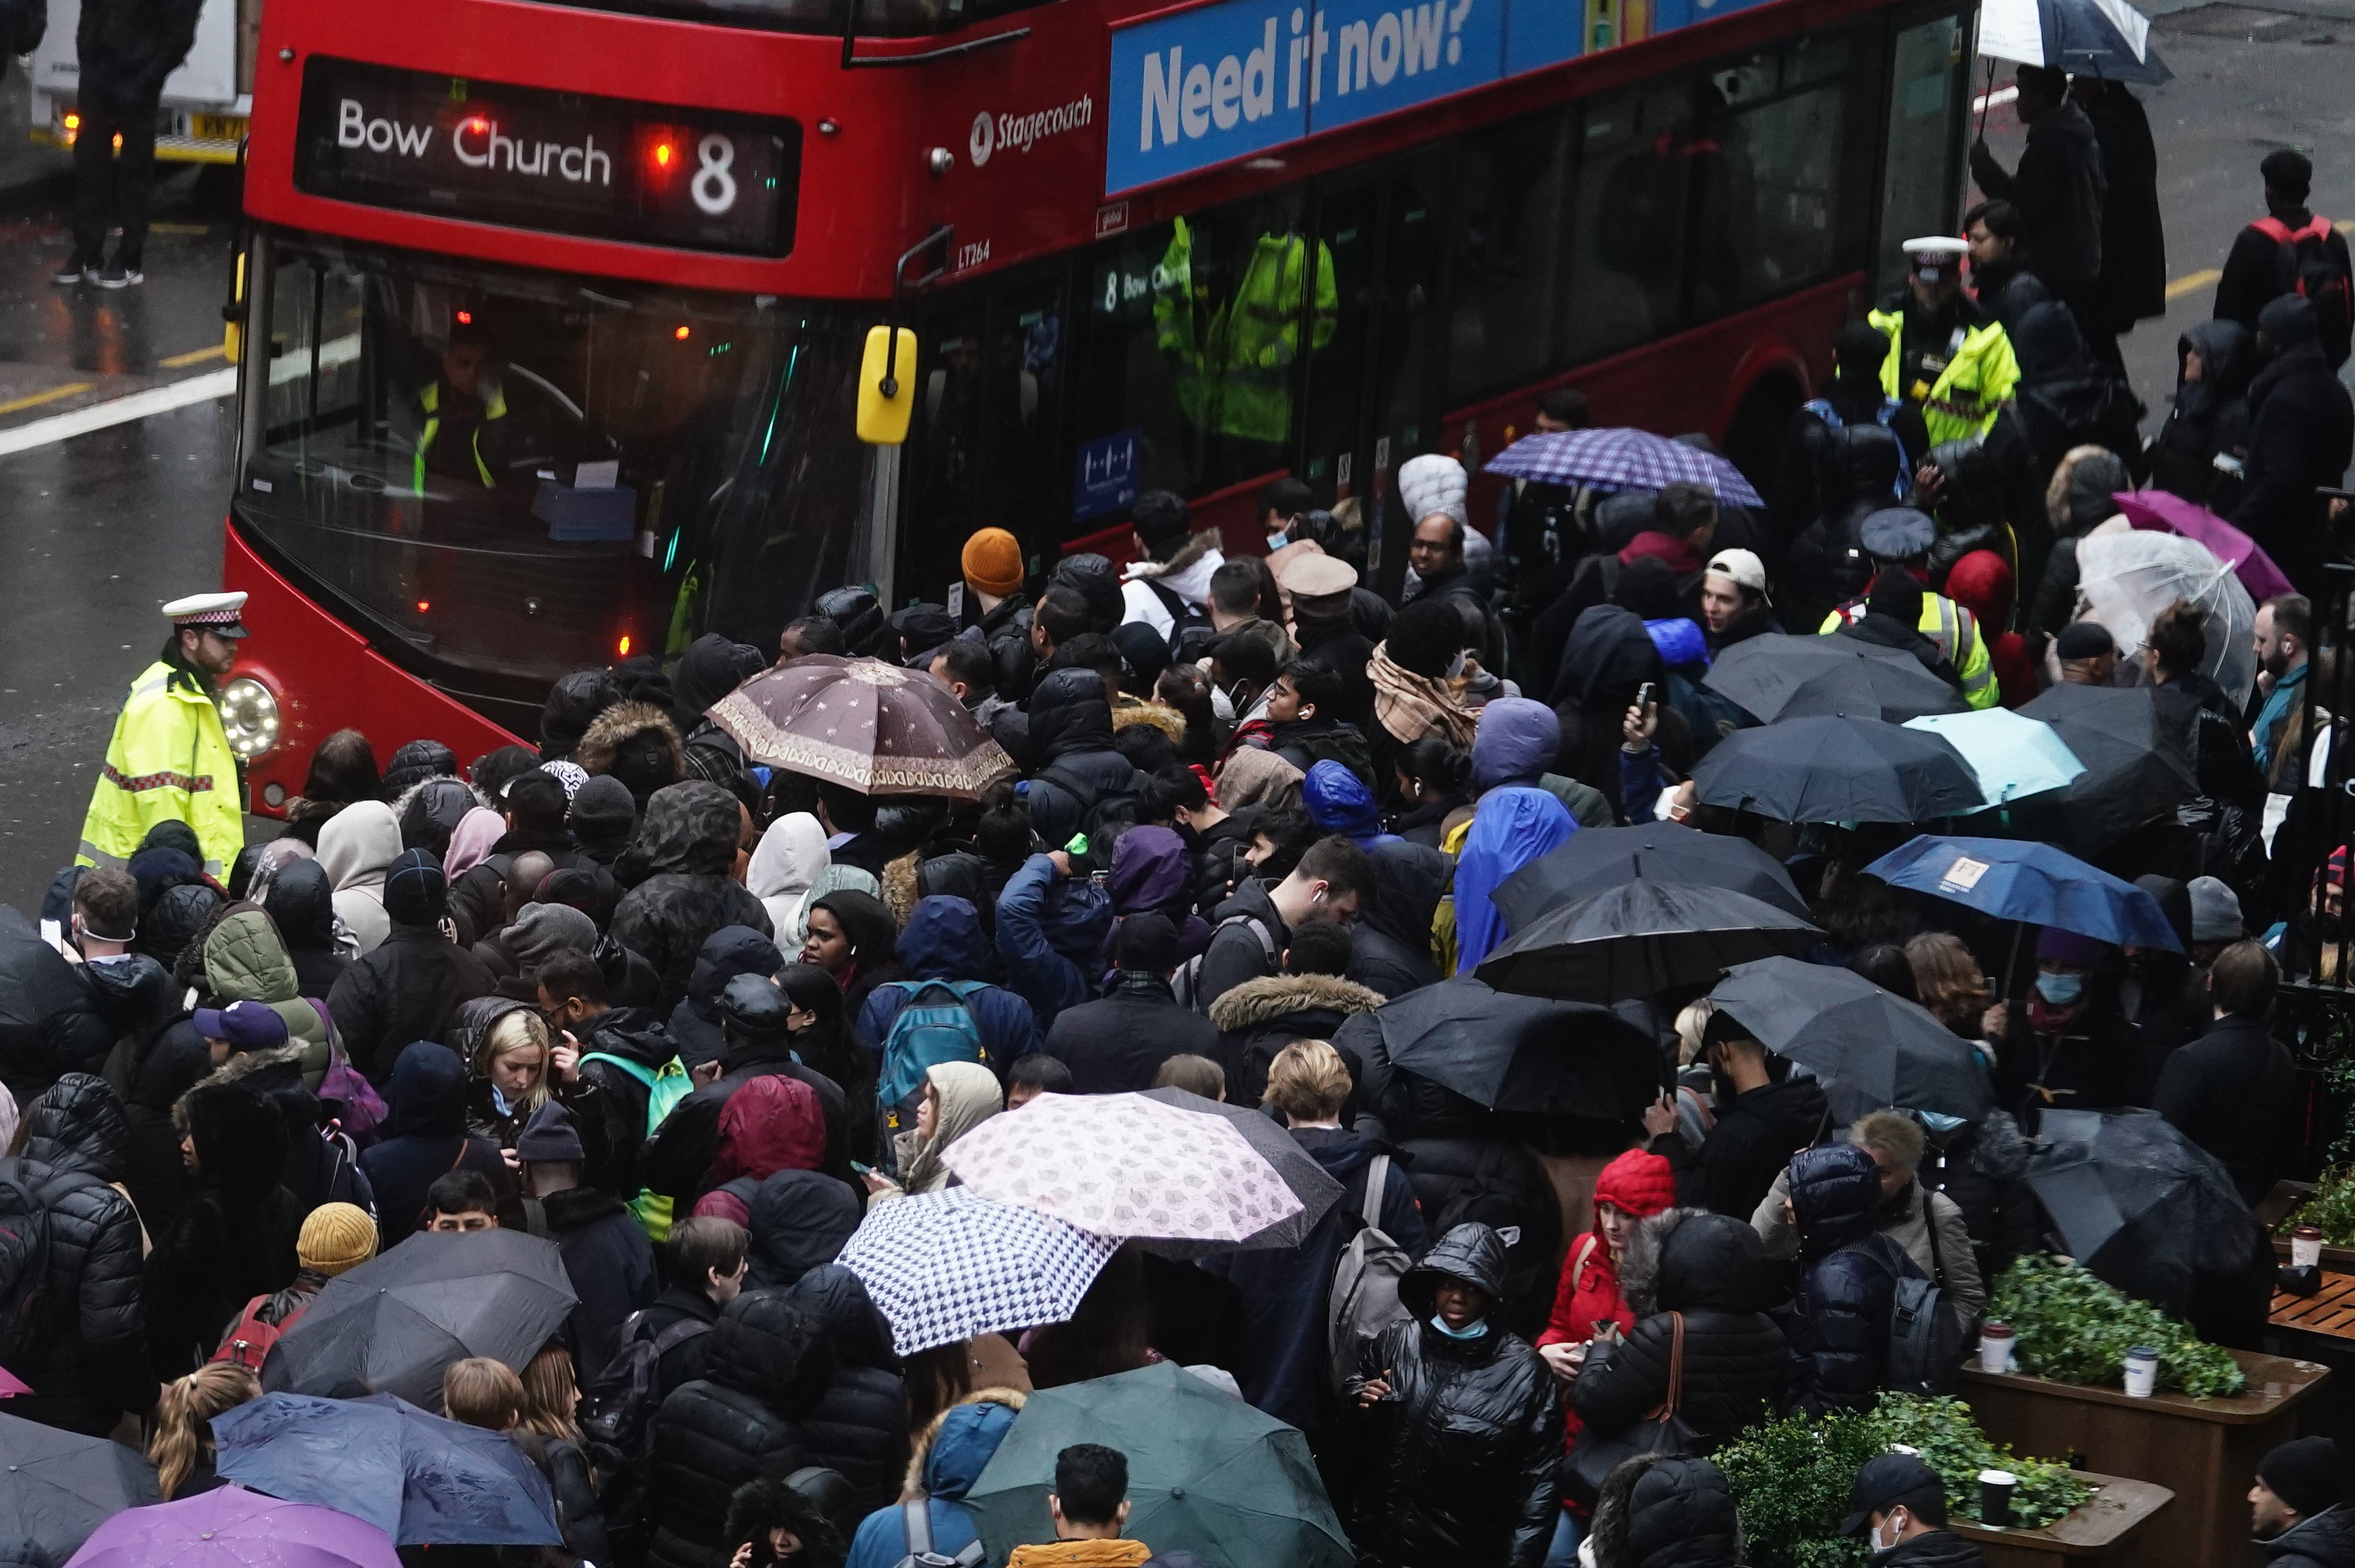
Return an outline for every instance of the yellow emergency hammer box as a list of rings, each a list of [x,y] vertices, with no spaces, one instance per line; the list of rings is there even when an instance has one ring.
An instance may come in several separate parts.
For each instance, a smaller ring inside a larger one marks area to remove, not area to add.
[[[867,444],[900,445],[906,440],[912,410],[912,388],[917,368],[917,339],[913,329],[898,328],[896,355],[892,351],[892,328],[880,325],[870,328],[866,339],[858,393],[857,436]],[[891,386],[886,390],[887,361],[890,363]]]

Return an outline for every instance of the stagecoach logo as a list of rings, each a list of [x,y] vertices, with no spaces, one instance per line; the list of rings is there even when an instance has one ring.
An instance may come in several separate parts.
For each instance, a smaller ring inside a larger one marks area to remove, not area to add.
[[[993,114],[986,111],[976,115],[969,135],[969,156],[975,168],[985,166],[996,149],[1005,147],[1027,154],[1037,142],[1091,125],[1094,115],[1092,95],[1055,108],[1024,114]]]

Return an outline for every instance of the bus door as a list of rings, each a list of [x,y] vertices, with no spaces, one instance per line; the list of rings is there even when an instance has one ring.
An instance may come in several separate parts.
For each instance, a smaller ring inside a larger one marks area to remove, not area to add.
[[[1410,455],[1446,448],[1437,419],[1435,378],[1442,256],[1440,194],[1444,154],[1425,152],[1370,178],[1336,184],[1321,194],[1316,209],[1316,235],[1333,279],[1329,310],[1317,298],[1305,302],[1304,334],[1314,329],[1320,346],[1308,364],[1301,474],[1328,506],[1352,503],[1368,535],[1369,563],[1382,583],[1394,583],[1402,572],[1410,519],[1401,521],[1394,499],[1396,470]]]
[[[1064,270],[1059,265],[1048,270],[995,280],[944,302],[920,323],[921,360],[905,485],[908,491],[891,603],[948,603],[961,584],[960,552],[975,529],[996,525],[1016,534],[1030,555],[1039,553],[1040,524],[1061,514],[1066,477],[1060,455],[1067,346]]]

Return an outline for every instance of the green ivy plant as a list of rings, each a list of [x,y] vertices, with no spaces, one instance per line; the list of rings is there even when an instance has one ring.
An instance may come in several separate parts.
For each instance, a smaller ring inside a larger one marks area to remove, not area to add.
[[[2030,1527],[2051,1523],[2086,1501],[2092,1489],[2054,1462],[2019,1457],[1990,1444],[1970,1418],[1967,1405],[1953,1398],[1923,1398],[1890,1393],[1870,1413],[1835,1413],[1815,1422],[1799,1415],[1752,1427],[1713,1456],[1735,1498],[1753,1568],[1856,1568],[1867,1560],[1864,1542],[1834,1534],[1849,1510],[1849,1488],[1863,1463],[1900,1443],[1916,1449],[1945,1483],[1950,1519],[1977,1520],[1980,1469],[2003,1467],[2020,1478],[2014,1498],[2014,1523]]]
[[[2338,1166],[2326,1171],[2309,1197],[2284,1220],[2277,1234],[2286,1235],[2301,1225],[2314,1225],[2321,1230],[2325,1242],[2333,1245],[2355,1245],[2355,1168]]]
[[[2158,1388],[2204,1397],[2233,1394],[2244,1385],[2244,1375],[2229,1352],[2198,1339],[2185,1324],[2169,1318],[2147,1302],[2125,1296],[2080,1266],[2042,1253],[2020,1256],[1997,1281],[1985,1316],[2014,1330],[2016,1363],[2024,1372],[2083,1385],[2122,1386],[2125,1354],[2131,1348],[2146,1344],[2159,1351]]]

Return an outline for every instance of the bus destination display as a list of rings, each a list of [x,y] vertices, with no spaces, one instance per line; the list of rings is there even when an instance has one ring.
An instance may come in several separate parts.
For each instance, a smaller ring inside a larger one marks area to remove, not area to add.
[[[640,103],[314,58],[306,69],[295,170],[298,189],[325,197],[496,225],[693,249],[783,258],[792,248],[801,132],[797,122]]]

